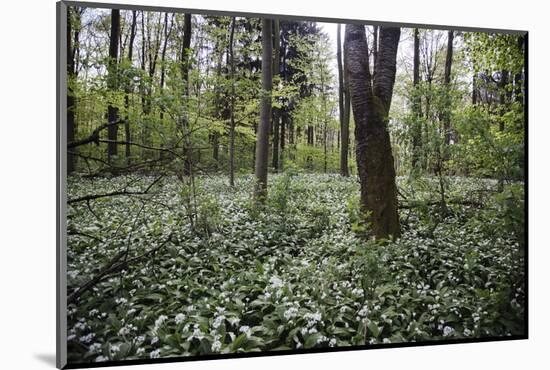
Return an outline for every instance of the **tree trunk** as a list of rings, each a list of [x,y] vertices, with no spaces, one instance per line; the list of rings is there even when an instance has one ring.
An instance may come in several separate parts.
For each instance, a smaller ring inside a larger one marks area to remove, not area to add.
[[[118,55],[120,26],[120,10],[114,8],[111,12],[111,28],[109,48],[108,74],[108,88],[111,92],[115,92],[118,87]],[[113,157],[118,154],[116,141],[118,137],[118,125],[111,125],[108,129],[108,138],[111,142],[108,143],[108,157],[110,163]],[[108,107],[108,122],[116,122],[118,118],[118,108],[115,107],[111,101]]]
[[[379,34],[379,26],[373,26],[373,44],[372,48],[373,58],[373,75],[372,77],[374,80],[376,71],[375,72],[375,67],[377,64],[378,58],[378,54]]]
[[[280,134],[280,144],[279,142],[280,149],[279,168],[282,169],[284,164],[285,153],[286,129],[288,123],[289,113],[289,103],[287,98],[285,98],[283,108],[281,113]],[[286,82],[288,79],[287,74],[286,51],[286,43],[282,42],[281,41],[282,59],[282,80]]]
[[[189,129],[188,108],[189,84],[190,51],[191,37],[191,14],[186,13],[184,16],[184,31],[181,52],[181,72],[183,84],[182,101],[181,127],[182,129],[184,148],[183,147],[184,165],[183,172],[184,176],[190,176],[192,172],[191,158],[192,154]]]
[[[229,45],[230,67],[231,94],[230,101],[230,124],[229,147],[229,180],[230,186],[234,186],[234,156],[235,134],[234,106],[235,94],[235,84],[234,77],[235,69],[234,62],[233,45],[235,26],[235,17],[232,18]]]
[[[280,115],[280,109],[274,106],[272,116],[273,114],[273,142],[272,165],[275,173],[279,170],[279,137]],[[280,39],[279,20],[273,20],[273,45],[274,49],[273,64],[273,80],[278,81],[279,72],[280,68]]]
[[[272,21],[269,19],[262,19],[262,91],[260,107],[260,122],[258,126],[257,133],[256,155],[255,162],[255,175],[256,179],[255,194],[255,200],[263,204],[267,195],[267,174],[269,145],[268,138],[271,114],[272,67],[273,55],[272,50]]]
[[[66,28],[67,36],[67,142],[70,143],[75,141],[75,133],[76,131],[75,120],[76,98],[74,94],[73,86],[75,82],[75,64],[72,41],[72,22],[73,18],[71,12],[72,8],[69,6],[67,9],[67,30]],[[68,152],[67,157],[67,174],[74,172],[76,165],[76,156]],[[77,34],[75,29],[75,35]],[[77,150],[75,147],[73,150]]]
[[[348,161],[351,152],[350,147],[350,129],[351,103],[350,90],[349,83],[348,64],[347,55],[348,54],[344,53],[343,58],[343,69],[344,91],[344,119],[342,128],[341,139],[341,149],[345,154],[345,167],[346,172],[345,176],[349,176],[349,161]],[[345,40],[343,45],[346,45]]]
[[[126,86],[125,97],[126,121],[124,122],[125,134],[125,154],[126,164],[129,165],[130,164],[131,150],[131,137],[129,117],[129,95],[131,91],[132,87],[132,81],[128,81]],[[128,60],[131,67],[133,56],[133,46],[136,34],[136,25],[137,13],[134,9],[132,12],[132,21],[130,33],[130,38],[128,48]]]
[[[446,58],[445,64],[444,79],[444,83],[445,105],[443,108],[444,115],[443,115],[444,145],[444,153],[443,158],[448,161],[449,155],[449,148],[451,137],[451,106],[450,89],[451,73],[453,54],[453,45],[454,33],[451,29],[448,32],[448,38]]]
[[[168,40],[170,37],[173,25],[173,16],[171,19],[170,26],[168,26],[168,13],[165,13],[164,22],[164,40],[161,55],[161,69],[160,84],[161,94],[163,94],[164,90],[166,70],[165,61],[166,63],[166,56]],[[164,106],[165,105],[161,104],[160,109],[160,120],[162,121],[164,118]]]
[[[355,122],[356,153],[359,176],[361,187],[361,208],[375,238],[399,237],[400,233],[399,220],[397,210],[397,195],[394,164],[387,124],[396,72],[396,57],[400,34],[400,29],[392,27],[379,27],[379,44],[377,60],[375,67],[376,78],[372,79],[370,73],[368,63],[369,59],[367,42],[364,25],[347,25],[345,37],[347,46],[345,51],[347,55],[351,101]]]
[[[346,104],[344,90],[345,90],[344,83],[344,76],[345,72],[343,67],[342,58],[341,35],[341,25],[338,23],[337,30],[337,62],[338,70],[339,92],[339,108],[340,130],[342,140],[342,144],[340,147],[340,174],[345,177],[349,177],[348,162],[348,145],[347,141],[349,140],[348,136],[349,126],[346,128]]]
[[[414,30],[414,42],[413,65],[413,85],[412,108],[413,112],[412,145],[412,161],[411,166],[413,170],[418,168],[420,161],[422,142],[422,129],[420,120],[421,118],[421,99],[419,90],[420,74],[420,63],[419,32],[416,27]]]

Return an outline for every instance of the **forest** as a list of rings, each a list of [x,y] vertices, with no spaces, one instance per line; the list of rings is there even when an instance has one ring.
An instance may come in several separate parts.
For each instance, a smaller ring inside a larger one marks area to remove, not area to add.
[[[340,24],[302,20],[69,6],[67,14],[67,114],[66,118],[67,220],[67,346],[69,363],[80,363],[272,351],[298,351],[307,349],[508,337],[517,338],[526,334],[525,290],[526,68],[527,37],[524,33],[417,28],[358,23]]]

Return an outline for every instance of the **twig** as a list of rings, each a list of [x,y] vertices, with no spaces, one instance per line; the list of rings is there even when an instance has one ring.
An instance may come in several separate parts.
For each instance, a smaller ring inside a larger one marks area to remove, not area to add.
[[[67,298],[67,304],[74,303],[83,294],[104,280],[111,275],[122,270],[128,266],[145,258],[163,248],[172,239],[173,233],[170,233],[166,240],[158,246],[142,254],[132,258],[122,260],[124,261],[119,262],[120,259],[125,256],[128,252],[127,250],[121,252],[114,256],[100,271],[97,275],[87,282],[73,291]]]
[[[131,191],[121,190],[108,193],[98,194],[87,195],[82,197],[71,199],[66,202],[69,204],[85,201],[89,202],[88,201],[106,197],[126,195],[143,195],[147,194],[154,185],[161,180],[164,175],[162,175],[154,181],[143,191],[135,192],[137,191]]]

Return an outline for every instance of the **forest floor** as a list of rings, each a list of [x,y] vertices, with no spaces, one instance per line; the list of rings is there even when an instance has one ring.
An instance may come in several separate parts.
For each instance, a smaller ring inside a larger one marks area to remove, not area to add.
[[[235,188],[228,187],[226,176],[197,177],[194,187],[185,186],[177,178],[162,178],[145,194],[129,194],[68,204],[68,294],[92,279],[117,254],[125,262],[156,249],[100,282],[68,306],[69,361],[79,362],[243,352],[488,337],[523,334],[524,296],[523,185],[506,185],[504,193],[495,193],[496,182],[464,178],[445,178],[447,211],[441,212],[438,179],[415,180],[399,179],[402,235],[396,242],[375,242],[364,237],[365,228],[358,215],[358,181],[337,175],[297,174],[270,175],[268,203],[261,210],[251,202],[253,176],[238,177]],[[143,192],[156,178],[144,176],[90,179],[74,176],[69,178],[68,199],[120,190]]]

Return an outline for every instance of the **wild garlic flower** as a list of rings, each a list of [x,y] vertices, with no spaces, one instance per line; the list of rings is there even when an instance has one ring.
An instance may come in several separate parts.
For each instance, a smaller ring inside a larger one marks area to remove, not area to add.
[[[211,348],[213,352],[219,352],[221,348],[222,343],[218,340],[217,340],[213,342]]]
[[[298,309],[295,307],[291,307],[285,311],[284,314],[283,314],[286,320],[289,320],[297,316],[298,312]]]
[[[247,337],[250,337],[251,333],[251,328],[248,326],[245,325],[240,327],[239,332],[244,333],[245,333]]]
[[[99,351],[101,347],[101,343],[96,343],[98,342],[94,343],[89,347],[89,352],[96,353],[94,352],[98,352],[98,349]]]
[[[445,326],[443,329],[443,334],[444,336],[448,336],[452,334],[454,331],[454,329],[453,328],[449,326]]]
[[[182,313],[180,313],[175,316],[175,323],[178,324],[182,323],[186,318],[186,315]]]

